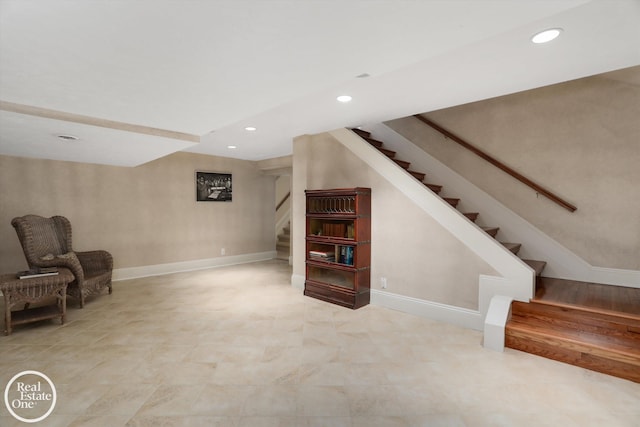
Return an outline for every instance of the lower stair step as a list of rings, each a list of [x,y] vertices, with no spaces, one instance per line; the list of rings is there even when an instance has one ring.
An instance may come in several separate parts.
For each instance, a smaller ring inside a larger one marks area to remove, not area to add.
[[[636,346],[640,352],[640,333],[634,332],[640,328],[640,314],[635,316],[620,312],[610,312],[594,311],[588,307],[584,307],[550,304],[534,300],[530,303],[516,301],[512,302],[512,314],[520,319],[534,322],[543,321],[551,327],[578,330],[590,333],[605,334],[622,338],[637,342]]]
[[[640,289],[541,277],[537,280],[535,297],[529,303],[514,301],[511,306],[511,316],[505,328],[505,346],[640,383],[640,333],[635,331],[640,331]]]
[[[282,235],[282,234],[278,236],[277,243],[280,244],[286,244],[288,247],[290,244],[290,235]]]
[[[570,328],[554,327],[548,322],[538,319],[534,320],[513,316],[507,327],[511,330],[510,335],[523,337],[545,343],[554,345],[560,349],[566,349],[584,352],[636,365],[640,368],[640,352],[636,343],[631,340],[625,340],[613,335],[590,333]]]
[[[505,332],[505,343],[507,347],[523,351],[588,369],[631,380],[640,383],[640,351],[635,347],[605,336],[569,330],[565,331],[550,329],[545,329],[529,321],[522,321],[514,315],[507,325]]]

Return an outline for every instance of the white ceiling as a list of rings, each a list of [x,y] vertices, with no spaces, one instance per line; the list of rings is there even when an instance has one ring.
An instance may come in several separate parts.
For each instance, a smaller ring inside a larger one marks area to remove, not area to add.
[[[134,166],[177,151],[258,160],[291,154],[293,136],[382,121],[497,96],[640,64],[640,1],[634,0],[495,0],[417,1],[383,0],[218,0],[207,1],[125,0],[0,0],[0,121],[0,154],[129,166]],[[546,45],[533,45],[529,39],[534,32],[551,27],[563,27],[562,37]],[[77,135],[80,141],[64,142],[54,137],[60,133]],[[346,92],[354,97],[350,104],[339,104],[334,98]],[[243,129],[249,124],[259,129],[251,134]],[[174,136],[175,132],[193,136],[191,140]],[[78,122],[77,114],[92,120]],[[366,72],[370,77],[356,78]]]

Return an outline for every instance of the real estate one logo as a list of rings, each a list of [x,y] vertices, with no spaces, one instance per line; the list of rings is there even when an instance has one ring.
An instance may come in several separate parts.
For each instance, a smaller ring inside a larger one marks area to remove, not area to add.
[[[55,406],[57,398],[55,387],[53,383],[47,376],[40,372],[31,370],[27,370],[16,374],[8,383],[5,389],[4,396],[5,404],[10,414],[18,420],[27,423],[35,423],[44,419],[50,415]]]

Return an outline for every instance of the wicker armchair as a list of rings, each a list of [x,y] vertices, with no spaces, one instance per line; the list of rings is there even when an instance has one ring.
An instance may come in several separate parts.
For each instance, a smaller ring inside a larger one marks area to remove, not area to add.
[[[14,218],[11,222],[16,231],[24,252],[29,267],[65,267],[71,270],[76,279],[67,286],[67,294],[79,300],[80,307],[84,307],[85,297],[94,294],[99,294],[106,286],[112,294],[112,279],[113,259],[109,252],[101,250],[82,252],[74,252],[72,248],[72,231],[70,222],[67,218],[60,216],[55,216],[47,218],[35,215],[26,215],[26,216]]]

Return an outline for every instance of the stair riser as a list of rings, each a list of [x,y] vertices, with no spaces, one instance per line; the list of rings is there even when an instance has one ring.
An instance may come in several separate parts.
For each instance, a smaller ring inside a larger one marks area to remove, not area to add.
[[[463,215],[467,217],[467,218],[473,222],[475,222],[478,216],[478,213],[464,213]]]
[[[413,171],[408,171],[410,174],[420,181],[423,181],[425,178],[426,174],[424,173],[417,172]]]
[[[640,369],[638,365],[610,359],[605,357],[591,355],[577,350],[562,349],[522,337],[506,336],[505,341],[506,347],[522,351],[587,369],[629,380],[640,383]]]
[[[383,144],[382,142],[371,138],[365,138],[369,144],[370,144],[379,149],[382,148]]]
[[[392,159],[394,159],[396,153],[394,151],[383,149],[385,148],[378,148],[378,150],[386,156]]]
[[[456,207],[458,205],[459,201],[459,199],[447,198],[443,199],[453,207]]]
[[[566,322],[572,325],[571,327],[575,329],[581,330],[585,327],[594,328],[619,333],[633,334],[632,337],[638,336],[640,339],[640,334],[634,333],[635,330],[640,330],[640,321],[624,317],[609,315],[602,313],[595,313],[579,309],[575,309],[544,304],[535,302],[525,303],[514,301],[512,305],[512,315],[542,319],[548,321]]]
[[[640,370],[640,353],[633,354],[628,352],[618,351],[604,347],[591,345],[586,343],[554,336],[529,330],[520,330],[508,325],[505,332],[505,343],[514,341],[523,343],[536,344],[542,345],[556,353],[561,354],[565,353],[570,354],[574,352],[588,354],[609,360],[616,361],[636,366],[636,369]],[[516,348],[509,345],[507,346],[511,348]]]
[[[493,228],[489,229],[487,229],[484,231],[492,237],[495,238],[499,230],[499,228]]]
[[[584,333],[608,336],[638,342],[638,347],[640,350],[640,335],[628,331],[626,325],[616,324],[612,322],[607,324],[589,324],[592,323],[598,323],[597,320],[592,322],[581,322],[574,319],[563,319],[551,316],[533,315],[521,315],[513,315],[512,319],[530,325],[540,325],[555,331],[571,330],[580,331]]]
[[[440,186],[432,184],[425,184],[430,190],[437,194],[441,191],[442,187],[443,186]]]
[[[394,162],[404,169],[408,169],[410,165],[410,163],[409,162],[403,161],[396,159],[392,159]]]
[[[363,138],[367,138],[371,136],[371,134],[370,132],[359,129],[355,128],[357,129],[350,129],[354,132]]]

